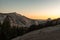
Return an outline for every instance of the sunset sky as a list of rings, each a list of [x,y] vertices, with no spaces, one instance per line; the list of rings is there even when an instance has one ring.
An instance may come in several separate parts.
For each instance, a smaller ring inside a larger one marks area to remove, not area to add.
[[[0,12],[16,12],[20,14],[25,15],[27,17],[34,19],[42,19],[53,18],[51,19],[59,18],[60,16],[60,0],[0,0]]]

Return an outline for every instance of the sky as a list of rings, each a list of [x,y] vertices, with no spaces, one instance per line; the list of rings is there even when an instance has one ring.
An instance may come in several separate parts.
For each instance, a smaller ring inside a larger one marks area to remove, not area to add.
[[[53,18],[51,19],[59,18],[60,16],[60,0],[0,0],[0,12],[6,13],[7,12],[16,12],[29,18],[36,19],[42,19]]]

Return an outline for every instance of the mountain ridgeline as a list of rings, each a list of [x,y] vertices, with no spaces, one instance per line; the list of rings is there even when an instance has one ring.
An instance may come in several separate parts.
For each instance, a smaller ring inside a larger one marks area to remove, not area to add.
[[[26,17],[22,15],[15,13],[17,12],[14,12],[10,13],[0,13],[0,19],[1,25],[6,17],[7,16],[8,16],[10,23],[11,26],[15,26],[24,27],[30,27],[32,25],[38,25],[39,24],[38,20],[33,20]]]

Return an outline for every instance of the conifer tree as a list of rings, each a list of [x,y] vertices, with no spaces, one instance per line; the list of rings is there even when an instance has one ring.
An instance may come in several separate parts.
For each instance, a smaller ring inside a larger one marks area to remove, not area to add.
[[[10,27],[10,21],[8,16],[7,15],[3,22],[2,27],[2,34],[3,38],[6,38],[3,40],[8,40],[9,39],[9,35]]]

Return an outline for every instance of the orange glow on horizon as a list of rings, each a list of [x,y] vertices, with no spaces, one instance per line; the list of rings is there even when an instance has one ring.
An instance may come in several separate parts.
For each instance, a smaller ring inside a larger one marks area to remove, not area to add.
[[[49,18],[53,19],[60,18],[60,11],[57,10],[56,12],[56,10],[52,12],[32,12],[34,13],[25,11],[21,11],[19,12],[18,10],[18,13],[20,13],[25,16],[32,19],[41,19],[45,20]]]
[[[45,20],[49,18],[53,19],[60,18],[59,16],[40,16],[28,15],[24,15],[27,17],[33,19],[41,19]]]

